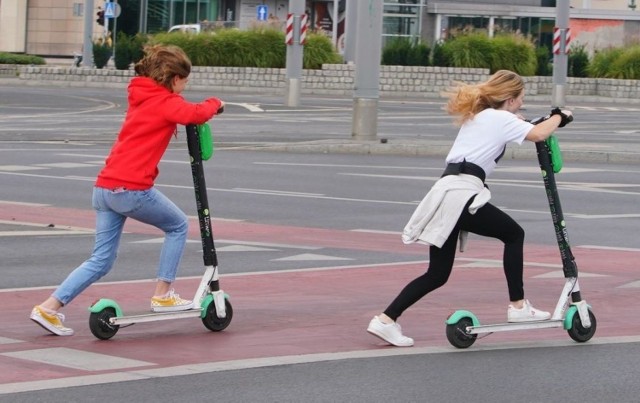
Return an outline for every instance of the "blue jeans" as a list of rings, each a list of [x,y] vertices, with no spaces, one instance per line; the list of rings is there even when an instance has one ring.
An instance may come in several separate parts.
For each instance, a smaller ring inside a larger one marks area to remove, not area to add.
[[[130,217],[141,222],[155,226],[165,232],[165,239],[161,252],[159,265],[157,271],[157,279],[170,283],[174,281],[183,254],[188,232],[188,223],[186,215],[172,202],[159,191],[154,188],[140,191],[112,190],[94,187],[92,200],[93,208],[97,211],[95,245],[91,257],[73,271],[69,275],[55,291],[52,296],[65,305],[71,301],[85,289],[110,271],[116,259],[120,240],[126,219]]]

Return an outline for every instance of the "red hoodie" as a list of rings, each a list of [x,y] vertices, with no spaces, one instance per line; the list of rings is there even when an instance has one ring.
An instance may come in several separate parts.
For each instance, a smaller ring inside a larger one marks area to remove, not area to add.
[[[210,98],[198,104],[186,102],[180,94],[175,94],[148,77],[134,77],[128,87],[128,101],[129,105],[123,125],[104,167],[97,177],[96,186],[109,189],[124,187],[129,190],[145,190],[151,188],[158,173],[158,164],[167,148],[172,136],[177,131],[177,124],[202,124],[211,119],[222,105],[218,98]]]

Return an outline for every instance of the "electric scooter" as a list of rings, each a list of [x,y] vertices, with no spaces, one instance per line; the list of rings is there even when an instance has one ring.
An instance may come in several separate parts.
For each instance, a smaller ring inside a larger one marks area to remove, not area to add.
[[[563,267],[565,283],[551,318],[547,320],[513,323],[506,323],[482,325],[476,316],[472,312],[465,310],[459,310],[450,315],[446,322],[446,335],[449,342],[455,347],[462,349],[467,348],[474,344],[479,334],[489,335],[494,332],[552,328],[562,328],[566,330],[571,338],[577,342],[586,342],[592,338],[596,330],[596,318],[587,302],[582,299],[578,279],[578,269],[568,241],[568,234],[560,203],[555,177],[562,167],[562,159],[556,136],[551,136],[547,140],[536,143],[536,149],[552,218]],[[537,124],[549,118],[550,115],[531,122]]]
[[[209,124],[199,125],[186,125],[187,140],[202,242],[205,271],[193,298],[193,307],[187,310],[174,312],[148,313],[125,316],[120,306],[113,300],[103,298],[93,303],[89,308],[90,313],[89,326],[93,335],[102,340],[108,340],[116,334],[120,327],[126,327],[136,323],[149,322],[174,319],[199,317],[206,328],[212,331],[221,331],[228,327],[233,317],[233,310],[227,294],[220,289],[217,257],[212,232],[203,166],[203,159],[208,159],[213,151],[213,146]]]

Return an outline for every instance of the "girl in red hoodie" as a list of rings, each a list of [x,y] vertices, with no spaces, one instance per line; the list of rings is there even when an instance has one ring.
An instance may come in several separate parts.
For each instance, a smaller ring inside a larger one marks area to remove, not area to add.
[[[115,261],[119,243],[125,222],[128,217],[161,229],[166,234],[156,275],[157,281],[154,294],[151,300],[151,310],[155,312],[177,311],[191,309],[193,302],[179,297],[171,287],[175,279],[186,241],[188,229],[187,217],[175,204],[153,186],[158,173],[158,165],[172,137],[177,135],[177,125],[200,124],[210,120],[224,104],[218,98],[210,98],[198,104],[186,102],[180,94],[185,89],[191,69],[191,61],[179,47],[156,45],[145,49],[145,57],[135,65],[136,76],[131,81],[128,87],[128,101],[129,105],[123,125],[103,168],[99,174],[93,190],[92,204],[97,213],[95,246],[91,257],[73,271],[48,299],[33,308],[30,318],[51,333],[62,336],[73,335],[73,330],[63,325],[64,317],[58,310],[70,302],[86,288],[109,272]]]

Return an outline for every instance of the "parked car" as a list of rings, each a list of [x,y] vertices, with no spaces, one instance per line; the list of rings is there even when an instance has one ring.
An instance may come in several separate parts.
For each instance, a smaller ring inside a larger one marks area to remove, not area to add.
[[[170,26],[169,33],[174,32],[195,33],[200,33],[201,31],[201,25],[199,24],[185,24],[181,25],[175,25],[171,27]]]

